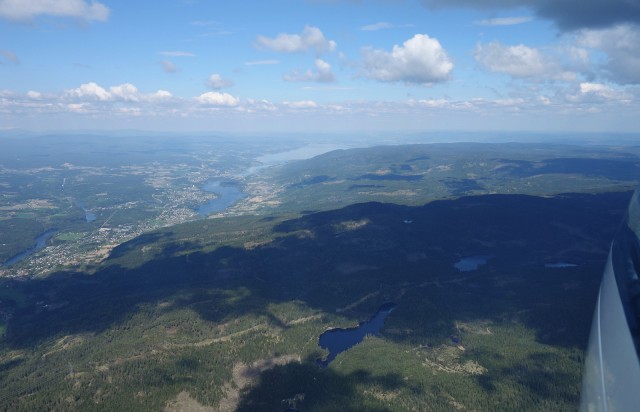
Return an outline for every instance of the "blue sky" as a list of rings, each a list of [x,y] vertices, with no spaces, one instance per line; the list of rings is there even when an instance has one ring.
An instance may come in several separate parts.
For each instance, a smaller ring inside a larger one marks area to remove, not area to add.
[[[640,131],[640,0],[290,0],[286,1],[124,0],[0,0],[0,129],[18,128],[38,131],[91,129],[98,130],[129,129],[176,131],[295,132],[474,130],[483,131]]]

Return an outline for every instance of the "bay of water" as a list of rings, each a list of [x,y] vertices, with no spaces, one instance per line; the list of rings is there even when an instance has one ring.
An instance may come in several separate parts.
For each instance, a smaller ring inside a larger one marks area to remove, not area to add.
[[[208,216],[210,214],[222,211],[231,206],[239,200],[247,196],[246,194],[240,190],[236,185],[225,185],[220,181],[209,181],[202,189],[211,193],[215,193],[217,197],[202,205],[197,209],[198,213],[204,216]]]
[[[263,155],[256,158],[255,160],[261,164],[259,165],[250,167],[242,176],[246,176],[254,174],[263,169],[274,166],[284,164],[291,161],[308,159],[335,150],[348,148],[347,146],[327,143],[319,143],[317,144],[311,144],[287,151]]]
[[[325,143],[320,143],[316,144],[311,144],[288,151],[259,156],[256,160],[267,165],[273,165],[285,163],[289,161],[308,159],[331,151],[345,148],[347,146]]]

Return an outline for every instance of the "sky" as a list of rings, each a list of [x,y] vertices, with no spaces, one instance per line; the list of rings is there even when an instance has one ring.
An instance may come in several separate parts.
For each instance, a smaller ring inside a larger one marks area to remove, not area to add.
[[[280,0],[258,1],[171,0],[0,0],[0,130],[22,129],[36,131],[109,130],[267,132],[443,131],[640,132],[640,0]]]

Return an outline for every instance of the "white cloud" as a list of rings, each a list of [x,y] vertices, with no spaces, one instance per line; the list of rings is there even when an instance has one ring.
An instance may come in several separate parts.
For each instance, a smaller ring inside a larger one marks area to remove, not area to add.
[[[207,81],[207,85],[213,89],[218,90],[225,88],[231,87],[235,83],[229,79],[224,78],[220,75],[215,73],[210,75]]]
[[[195,57],[195,54],[191,53],[192,52],[178,51],[162,51],[157,54],[164,56],[171,57]]]
[[[306,100],[304,101],[300,101],[290,102],[284,101],[282,104],[287,107],[297,109],[306,109],[317,108],[318,106],[319,105],[315,102],[310,100]]]
[[[486,19],[473,22],[476,24],[483,26],[505,26],[521,24],[529,22],[533,20],[533,17],[529,16],[516,16],[512,17],[507,17]]]
[[[632,96],[621,90],[616,90],[604,84],[588,82],[584,82],[579,84],[578,90],[572,94],[568,94],[566,98],[571,102],[576,103],[606,103],[613,102],[626,104],[631,102]]]
[[[86,20],[105,21],[109,18],[110,10],[105,5],[97,1],[86,2],[85,0],[0,0],[0,17],[14,21],[29,21],[40,15],[47,15],[59,17],[71,17]]]
[[[248,99],[246,101],[248,108],[247,110],[251,112],[259,111],[268,112],[274,112],[278,111],[278,107],[273,103],[267,100],[262,100]]]
[[[40,92],[34,91],[28,91],[26,94],[29,99],[38,100],[42,98],[42,94]]]
[[[172,98],[173,96],[170,92],[163,90],[158,90],[157,92],[151,95],[150,96],[152,100],[166,100]]]
[[[202,94],[196,98],[196,101],[203,105],[214,106],[224,106],[231,107],[236,106],[240,103],[240,99],[231,95],[227,93],[213,92],[209,92]]]
[[[439,108],[446,107],[450,106],[450,102],[448,100],[444,99],[422,99],[417,101],[418,104],[426,107],[435,108]],[[410,100],[410,104],[413,103]]]
[[[319,28],[311,26],[305,26],[301,34],[287,34],[283,33],[279,34],[274,38],[269,38],[261,35],[257,37],[256,41],[258,46],[271,50],[279,52],[293,53],[298,52],[305,52],[309,50],[314,50],[318,54],[329,51],[334,51],[336,47],[336,42],[332,40],[327,40],[322,32]]]
[[[607,57],[606,61],[601,63],[598,67],[602,76],[610,80],[620,84],[640,84],[640,28],[629,25],[619,25],[612,28],[597,30],[584,30],[579,33],[577,40],[579,45],[583,47],[600,50],[605,53]]]
[[[42,99],[42,93],[34,91],[35,90],[29,90],[27,93],[27,97],[32,100],[38,100]]]
[[[278,64],[281,62],[278,60],[271,59],[267,60],[264,60],[250,61],[243,63],[248,66],[261,65],[273,65]]]
[[[177,72],[177,68],[176,66],[172,61],[168,60],[164,60],[160,62],[160,64],[162,67],[164,72],[169,73],[173,73]]]
[[[603,84],[585,82],[580,84],[580,92],[583,94],[589,94],[589,93],[606,96],[611,96],[613,91],[611,88]]]
[[[140,100],[141,96],[137,88],[133,85],[129,83],[124,84],[110,87],[109,94],[112,99],[119,100],[136,102]]]
[[[80,113],[85,113],[88,111],[85,103],[72,103],[67,105],[67,107],[71,112]]]
[[[241,128],[268,123],[278,124],[294,122],[302,116],[306,119],[315,119],[321,124],[341,124],[345,127],[369,127],[378,119],[385,119],[400,128],[410,125],[438,125],[446,128],[461,124],[476,127],[476,120],[490,128],[497,124],[516,128],[553,125],[553,118],[562,125],[569,124],[573,127],[586,128],[585,122],[595,125],[608,119],[622,119],[620,129],[634,129],[640,108],[640,88],[623,87],[610,83],[592,81],[567,84],[555,83],[522,87],[507,96],[494,99],[480,97],[458,100],[438,95],[437,89],[422,89],[427,96],[417,97],[404,101],[378,101],[358,100],[334,101],[330,104],[320,104],[313,100],[293,100],[276,103],[266,100],[246,98],[242,100],[227,93],[211,92],[190,98],[179,98],[164,90],[146,94],[129,82],[105,88],[93,82],[59,93],[42,93],[35,91],[24,93],[0,90],[0,117],[9,118],[20,127],[28,127],[37,118],[46,124],[47,117],[57,119],[70,119],[89,122],[101,122],[108,127],[120,127],[122,119],[141,119],[140,125],[149,124],[149,120],[158,119],[175,125],[188,120],[210,122],[228,121],[235,127]]]
[[[302,72],[295,71],[283,77],[285,81],[302,81],[311,82],[330,83],[335,81],[335,77],[332,71],[330,64],[321,59],[316,59],[315,62],[316,71],[310,70],[305,71],[307,72]]]
[[[65,91],[65,95],[72,98],[89,99],[105,101],[111,98],[110,94],[103,88],[94,82],[89,82],[91,83],[86,83],[77,88]]]
[[[367,49],[363,50],[364,58],[362,73],[365,76],[379,81],[392,82],[400,81],[409,83],[424,84],[440,82],[447,80],[454,66],[452,61],[438,40],[425,34],[416,34],[414,37],[404,42],[402,46],[394,45],[391,53],[383,50]]]
[[[575,80],[576,74],[563,69],[561,64],[553,59],[547,56],[539,49],[526,46],[522,44],[514,46],[505,46],[498,42],[492,42],[487,44],[478,43],[474,51],[474,57],[479,66],[486,70],[493,72],[506,74],[515,78],[536,78],[542,80],[550,79],[555,80],[564,80],[568,81]]]
[[[130,83],[126,83],[115,86],[111,86],[108,90],[93,82],[79,85],[78,88],[67,90],[61,95],[67,99],[83,102],[98,102],[135,103],[150,102],[162,100],[167,100],[173,98],[170,92],[163,90],[159,90],[152,94],[145,94],[140,92],[137,87]]]

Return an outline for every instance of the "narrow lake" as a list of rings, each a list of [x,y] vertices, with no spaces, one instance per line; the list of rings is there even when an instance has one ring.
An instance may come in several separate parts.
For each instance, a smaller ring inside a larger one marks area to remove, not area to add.
[[[8,266],[12,265],[21,261],[30,255],[44,248],[46,245],[47,240],[57,233],[57,230],[51,229],[39,235],[36,239],[36,244],[32,247],[23,251],[4,262],[2,266]]]
[[[217,197],[200,206],[197,210],[200,215],[207,216],[210,214],[222,211],[231,206],[239,200],[247,196],[246,194],[240,190],[237,186],[220,181],[210,181],[205,184],[202,189],[211,193],[215,193]]]
[[[85,219],[87,223],[88,223],[92,222],[96,220],[96,216],[94,213],[87,209],[83,201],[76,201],[76,205],[84,211],[85,215]]]
[[[315,144],[310,144],[287,151],[268,154],[260,156],[254,159],[261,164],[249,168],[243,175],[245,177],[258,172],[263,169],[278,165],[282,165],[290,161],[308,159],[335,150],[348,148],[347,146],[328,143],[319,143]]]
[[[344,329],[338,328],[328,330],[321,334],[319,338],[319,346],[330,351],[326,359],[318,359],[317,364],[321,367],[327,367],[331,361],[333,361],[337,355],[349,349],[362,341],[367,334],[378,335],[384,324],[385,318],[398,306],[394,303],[384,303],[371,319],[365,322],[361,322],[358,327]]]

